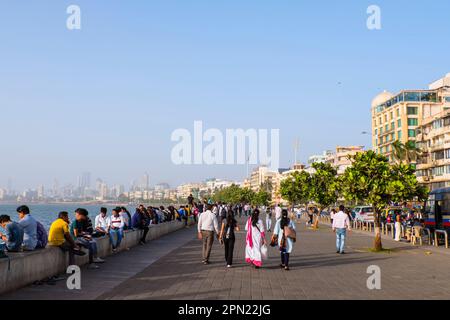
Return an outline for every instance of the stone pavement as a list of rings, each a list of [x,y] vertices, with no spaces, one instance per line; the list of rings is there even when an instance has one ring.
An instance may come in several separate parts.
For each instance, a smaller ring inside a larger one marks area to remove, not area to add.
[[[269,250],[270,258],[262,269],[256,270],[244,263],[245,232],[238,232],[235,251],[235,266],[231,269],[226,269],[223,254],[223,249],[216,240],[212,254],[210,266],[204,266],[201,262],[201,242],[195,239],[196,228],[186,229],[152,242],[147,245],[113,257],[99,271],[83,270],[83,289],[78,292],[71,292],[65,288],[65,283],[59,283],[55,286],[32,286],[0,298],[7,299],[177,299],[185,300],[204,299],[237,299],[241,300],[256,299],[437,299],[450,299],[450,268],[446,268],[450,261],[448,251],[438,250],[427,247],[414,247],[407,243],[399,243],[389,240],[383,240],[384,246],[393,250],[389,253],[371,253],[366,249],[372,246],[372,236],[358,232],[352,232],[349,237],[347,255],[337,255],[335,251],[335,237],[329,227],[322,225],[318,231],[308,229],[303,223],[298,223],[299,239],[291,256],[291,271],[281,270],[278,266],[280,262],[279,253],[274,247]],[[369,290],[366,285],[368,277],[367,268],[374,264],[381,268],[381,290]]]

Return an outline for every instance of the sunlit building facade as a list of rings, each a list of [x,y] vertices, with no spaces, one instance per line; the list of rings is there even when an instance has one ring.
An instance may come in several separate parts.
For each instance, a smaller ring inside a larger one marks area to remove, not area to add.
[[[445,91],[450,82],[450,73],[447,76],[429,85],[429,90],[404,90],[395,95],[386,91],[378,95],[372,102],[372,138],[373,148],[376,152],[387,156],[391,162],[395,161],[393,153],[393,143],[398,140],[403,143],[407,143],[408,141],[417,142],[417,128],[422,125],[424,120],[436,116],[444,110],[444,105],[449,102]]]

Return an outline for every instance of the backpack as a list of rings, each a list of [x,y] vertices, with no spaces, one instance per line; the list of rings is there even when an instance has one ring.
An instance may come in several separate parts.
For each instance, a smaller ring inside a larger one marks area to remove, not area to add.
[[[36,248],[45,248],[47,245],[48,241],[48,237],[47,232],[44,227],[41,223],[37,221],[37,244]]]

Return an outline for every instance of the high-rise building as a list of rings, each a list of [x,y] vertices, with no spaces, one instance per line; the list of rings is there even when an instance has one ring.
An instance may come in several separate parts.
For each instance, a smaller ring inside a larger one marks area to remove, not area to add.
[[[91,174],[88,172],[83,172],[78,178],[78,187],[82,190],[87,189],[85,188],[90,188],[91,184]]]
[[[443,110],[437,114],[423,119],[422,123],[417,130],[417,146],[421,151],[418,158],[417,165],[417,173],[418,181],[426,186],[431,190],[446,187],[450,187],[450,73],[446,77],[435,82],[431,86],[439,91],[439,98],[442,104]]]
[[[150,178],[148,173],[145,173],[142,178],[141,181],[141,189],[142,191],[146,191],[149,190],[150,184]]]
[[[442,112],[445,104],[448,103],[447,89],[450,82],[450,73],[447,76],[432,83],[427,90],[403,90],[396,94],[393,94],[385,91],[374,98],[371,105],[372,119],[372,138],[373,148],[376,152],[387,156],[391,162],[395,161],[393,154],[393,148],[392,144],[397,141],[404,143],[411,141],[415,143],[417,134],[416,129],[423,124],[423,120],[437,115]]]
[[[45,198],[45,189],[43,185],[39,185],[37,189],[37,197],[40,201],[41,200]]]

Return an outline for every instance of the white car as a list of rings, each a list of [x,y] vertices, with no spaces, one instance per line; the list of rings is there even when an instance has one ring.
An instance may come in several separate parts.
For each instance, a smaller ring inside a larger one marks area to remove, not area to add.
[[[360,207],[355,207],[354,211],[355,213],[355,218],[357,221],[366,222],[374,222],[374,215],[373,208],[369,206],[358,206]]]

